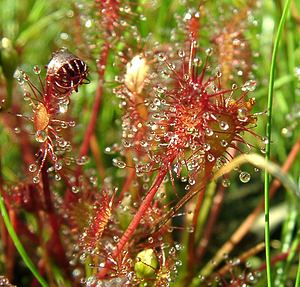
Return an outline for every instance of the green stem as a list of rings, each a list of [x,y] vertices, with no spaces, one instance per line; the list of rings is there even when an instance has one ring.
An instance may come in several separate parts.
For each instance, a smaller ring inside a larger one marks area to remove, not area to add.
[[[299,259],[298,268],[296,280],[295,287],[300,287],[300,252],[299,255]]]
[[[7,95],[5,105],[5,110],[9,109],[11,107],[12,103],[13,87],[13,79],[7,79],[6,85]]]
[[[4,203],[2,196],[0,196],[0,206],[1,214],[3,218],[5,225],[12,240],[15,246],[23,260],[26,265],[41,285],[43,287],[48,287],[48,284],[38,271],[31,260],[27,254],[18,237],[11,223],[6,209]]]
[[[286,0],[283,11],[275,38],[273,50],[270,71],[269,78],[268,101],[267,115],[268,117],[266,128],[266,134],[268,141],[266,148],[266,160],[270,160],[270,152],[271,148],[270,145],[271,139],[272,115],[273,99],[273,95],[275,76],[275,72],[276,58],[278,50],[279,45],[281,38],[284,25],[291,2],[291,0]],[[265,234],[266,256],[266,263],[267,279],[268,287],[272,287],[271,263],[270,244],[270,235],[269,212],[269,196],[270,178],[269,171],[265,170],[264,192],[265,206]]]

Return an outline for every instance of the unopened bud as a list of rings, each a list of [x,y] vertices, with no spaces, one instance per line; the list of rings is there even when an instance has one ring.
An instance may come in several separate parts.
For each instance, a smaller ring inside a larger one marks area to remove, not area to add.
[[[4,75],[7,80],[12,80],[13,76],[18,64],[18,56],[17,52],[13,46],[13,44],[11,40],[5,37],[1,39],[0,46],[1,55],[0,56],[0,62],[2,69]]]
[[[146,249],[140,252],[139,252],[136,258],[136,262],[134,266],[134,269],[138,278],[151,278],[155,277],[155,273],[157,268],[158,268],[158,262],[157,257],[153,249]]]
[[[149,69],[149,65],[147,63],[145,58],[144,58],[140,55],[135,55],[137,56],[133,57],[131,61],[127,63],[126,70],[125,79],[124,77],[124,82],[127,87],[131,92],[139,94],[141,93],[144,86],[144,82],[146,78]]]

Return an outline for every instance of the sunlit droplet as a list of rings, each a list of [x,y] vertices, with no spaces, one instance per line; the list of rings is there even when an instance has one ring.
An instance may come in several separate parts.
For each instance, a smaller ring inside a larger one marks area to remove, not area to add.
[[[35,137],[36,141],[41,143],[46,141],[48,137],[48,135],[46,131],[44,130],[39,130],[35,133]]]
[[[231,184],[229,179],[223,179],[222,182],[222,186],[225,187],[229,187],[230,185]]]
[[[242,183],[246,183],[250,181],[251,177],[251,175],[247,172],[242,172],[239,174],[239,178]]]
[[[33,173],[37,170],[37,165],[35,164],[30,164],[29,167],[29,171]]]
[[[33,183],[37,184],[41,181],[40,180],[39,176],[35,176],[34,178],[33,176]]]
[[[256,87],[256,81],[252,80],[248,80],[250,81],[245,82],[243,86],[241,88],[242,91],[249,92],[254,91]]]
[[[39,74],[41,73],[41,68],[40,70],[39,66],[35,65],[33,68],[33,72],[38,75]]]

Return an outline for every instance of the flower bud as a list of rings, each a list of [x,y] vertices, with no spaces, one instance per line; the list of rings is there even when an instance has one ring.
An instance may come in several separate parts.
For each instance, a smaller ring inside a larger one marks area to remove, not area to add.
[[[157,257],[153,249],[145,249],[137,254],[136,261],[135,265],[134,266],[135,271],[138,278],[151,278],[155,277],[156,270],[158,266],[158,262]]]
[[[18,64],[18,55],[16,50],[13,46],[13,44],[11,40],[5,37],[1,39],[0,46],[1,55],[0,56],[0,62],[2,69],[4,75],[7,80],[12,80],[13,76]]]
[[[124,80],[125,84],[130,91],[134,93],[140,94],[142,91],[144,86],[144,82],[147,76],[148,70],[149,70],[149,66],[146,61],[146,59],[139,55],[134,56],[131,61],[127,63],[125,78]]]

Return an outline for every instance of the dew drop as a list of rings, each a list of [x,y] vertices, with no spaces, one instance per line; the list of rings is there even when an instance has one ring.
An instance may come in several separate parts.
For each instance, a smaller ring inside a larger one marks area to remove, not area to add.
[[[205,151],[209,151],[211,148],[210,144],[206,143],[203,145],[203,147]]]
[[[62,114],[66,113],[68,110],[68,103],[64,101],[63,101],[59,103],[58,106],[58,112]]]
[[[186,185],[185,188],[185,190],[188,190],[186,191],[190,190],[191,186],[190,185]]]
[[[35,65],[33,68],[33,72],[38,75],[39,74],[41,73],[41,68],[40,70],[39,66]]]
[[[247,172],[242,172],[239,174],[239,178],[242,183],[246,183],[250,181],[251,177],[251,175]]]
[[[40,181],[40,180],[39,176],[35,176],[34,178],[33,176],[33,182],[34,184],[38,184]]]
[[[123,161],[119,159],[115,158],[114,160],[113,158],[113,165],[117,167],[122,169],[126,167],[126,163]]]
[[[190,226],[187,228],[187,232],[189,233],[193,233],[194,231],[194,227]]]
[[[207,129],[206,127],[205,132],[207,136],[212,136],[214,133],[212,129],[208,128]]]
[[[98,181],[97,177],[93,176],[91,176],[90,175],[89,180],[91,183],[91,184],[95,186],[95,184],[96,186]]]
[[[59,143],[59,147],[64,148],[67,146],[68,142],[64,140],[60,142]]]
[[[81,276],[82,275],[82,271],[78,268],[77,268],[73,270],[72,275],[72,276],[77,277]]]
[[[76,126],[76,122],[74,121],[69,121],[68,123],[69,127],[75,127]]]
[[[228,146],[228,142],[225,140],[221,140],[221,142],[220,143],[222,147],[227,147]]]
[[[14,130],[15,133],[18,134],[21,132],[21,129],[17,127],[15,127]]]
[[[37,165],[35,164],[30,164],[29,167],[29,171],[33,173],[37,170]]]
[[[182,261],[181,260],[177,260],[175,263],[176,266],[182,266]]]
[[[142,141],[142,139],[139,143],[141,147],[146,148],[148,147],[148,142],[146,141]]]
[[[65,129],[69,126],[68,125],[66,122],[61,122],[61,128]]]
[[[22,73],[23,75],[23,71],[19,69],[15,69],[17,70],[15,71],[13,77],[17,80],[20,85],[22,85],[24,83]]]
[[[193,64],[200,66],[202,62],[200,58],[195,57],[193,60]]]
[[[266,148],[265,147],[261,147],[260,149],[261,153],[266,154]]]
[[[35,137],[36,141],[41,143],[46,141],[48,137],[48,135],[45,130],[39,130],[35,133]]]
[[[158,60],[162,62],[164,62],[166,59],[166,55],[162,53],[159,53],[157,56]]]
[[[26,82],[30,81],[29,80],[29,76],[25,73],[23,73],[23,80]]]
[[[25,101],[29,101],[30,100],[30,96],[31,96],[29,92],[27,91],[25,91],[23,95],[24,102]]]
[[[110,147],[106,147],[104,151],[106,154],[112,154],[113,153],[113,149]]]
[[[222,186],[225,187],[229,187],[230,185],[231,184],[229,179],[223,179],[222,182]]]
[[[161,104],[161,102],[159,98],[156,98],[153,100],[153,104],[156,106],[160,106]]]
[[[194,185],[196,181],[195,180],[195,179],[191,177],[188,179],[188,182],[190,185]]]
[[[144,190],[148,190],[149,188],[149,184],[145,183],[142,185],[142,186]]]
[[[187,177],[183,176],[181,178],[181,182],[187,182]]]
[[[131,147],[131,143],[128,141],[124,139],[122,141],[122,145],[126,148],[127,148]]]
[[[205,50],[206,55],[208,56],[212,56],[213,53],[213,49],[211,48],[209,48]]]
[[[141,14],[140,16],[139,14],[139,19],[142,21],[146,21],[147,19],[145,15]]]
[[[183,249],[183,246],[180,244],[179,243],[175,244],[175,248],[178,252],[179,251]]]
[[[250,81],[245,82],[243,86],[241,88],[242,91],[246,92],[250,92],[255,90],[256,86],[256,81],[252,80],[248,80]]]
[[[56,169],[54,170],[61,170],[62,168],[62,163],[60,162],[55,162],[54,168]]]
[[[293,133],[291,128],[283,128],[281,132],[284,137],[288,138],[292,136],[293,134]]]
[[[169,65],[168,63],[168,68],[172,71],[173,71],[177,68],[176,67],[174,64],[170,63]]]
[[[175,255],[176,254],[176,250],[175,247],[171,247],[169,251],[170,256],[171,255]]]
[[[269,141],[267,137],[261,137],[261,139],[264,144],[268,144]]]
[[[233,83],[235,84],[232,84],[232,90],[236,90],[238,88],[237,84]]]
[[[192,16],[193,15],[189,12],[187,12],[184,16],[184,18],[182,18],[186,21],[191,20]]]
[[[67,33],[61,33],[60,35],[60,39],[65,40],[66,40],[70,37],[69,36]]]
[[[245,108],[239,108],[238,111],[237,117],[239,121],[244,122],[246,122],[248,119],[247,115],[248,113],[247,109]]]
[[[181,58],[185,57],[185,51],[184,50],[180,50],[177,52],[179,57]]]
[[[211,154],[207,154],[207,159],[209,162],[213,162],[215,159],[215,157]]]
[[[60,181],[61,180],[61,176],[59,174],[55,174],[55,179],[56,181]]]
[[[83,165],[87,164],[87,163],[89,159],[87,156],[83,156],[81,157],[76,160],[76,164],[79,165]]]
[[[223,121],[222,120],[219,124],[220,129],[225,131],[226,130],[230,129],[229,128],[229,124],[227,122]]]
[[[243,76],[243,71],[242,70],[238,70],[237,73],[238,76]]]
[[[76,194],[80,192],[80,191],[79,187],[75,186],[71,186],[73,187],[71,188],[72,192]]]

